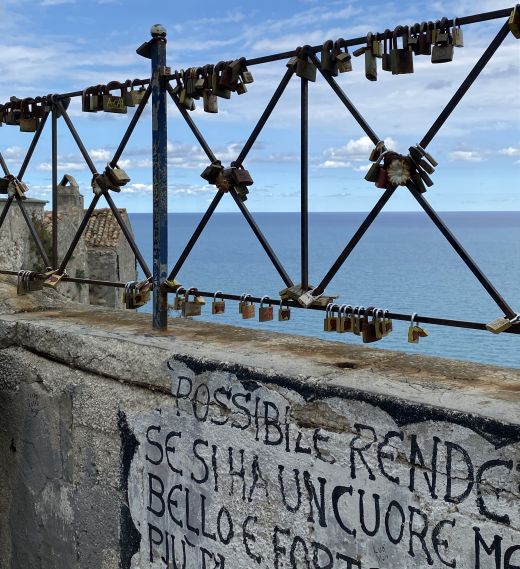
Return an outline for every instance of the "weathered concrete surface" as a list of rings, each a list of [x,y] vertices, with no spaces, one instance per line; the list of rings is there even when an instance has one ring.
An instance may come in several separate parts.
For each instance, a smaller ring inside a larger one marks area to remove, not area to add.
[[[0,284],[0,414],[0,569],[43,568],[136,569],[182,567],[186,553],[186,569],[300,568],[311,569],[373,569],[441,567],[511,569],[520,566],[520,418],[520,371],[384,351],[176,319],[167,334],[152,332],[148,316],[61,303],[52,293],[38,293],[47,305],[43,309],[35,297],[16,297],[8,284]]]

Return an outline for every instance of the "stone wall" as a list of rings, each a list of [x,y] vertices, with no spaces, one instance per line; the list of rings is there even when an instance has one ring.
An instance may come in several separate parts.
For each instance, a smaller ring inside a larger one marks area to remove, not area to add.
[[[460,569],[513,569],[520,566],[520,371],[384,351],[186,320],[172,319],[170,333],[152,333],[148,316],[68,304],[62,308],[52,291],[16,298],[9,285],[0,283],[4,311],[0,323],[0,568],[135,569],[240,569],[256,567],[263,569],[412,569],[456,567]]]
[[[36,268],[42,268],[43,262],[38,253],[30,232],[17,203],[13,203],[10,208],[2,227],[0,229],[0,268],[8,270],[33,270]],[[27,199],[23,202],[30,217],[34,220],[36,224],[41,230],[44,211],[44,207],[47,202],[42,200]],[[3,210],[7,199],[2,197],[0,200],[0,212]]]

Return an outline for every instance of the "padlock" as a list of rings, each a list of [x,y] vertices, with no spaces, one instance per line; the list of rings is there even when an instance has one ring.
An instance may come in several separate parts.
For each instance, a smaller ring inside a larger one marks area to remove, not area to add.
[[[392,72],[391,56],[389,50],[389,45],[391,41],[392,35],[392,30],[386,29],[383,36],[383,43],[382,66],[383,71]]]
[[[352,323],[351,316],[354,308],[350,305],[342,305],[340,308],[337,329],[337,333],[344,333],[352,331]]]
[[[205,112],[214,114],[218,113],[218,99],[216,95],[209,89],[205,89],[203,93],[203,108]]]
[[[244,84],[250,84],[254,82],[254,78],[253,75],[248,69],[246,65],[246,59],[242,57],[241,62],[241,66],[240,75],[241,79]]]
[[[430,56],[432,47],[431,36],[431,31],[429,28],[429,23],[424,21],[420,26],[420,30],[418,38],[418,46],[416,54],[419,55],[426,55]]]
[[[25,271],[23,270],[18,272],[17,291],[17,295],[24,295],[29,292],[33,292],[42,290],[43,286],[43,281],[39,277],[38,273],[31,271]]]
[[[452,36],[452,42],[455,47],[460,48],[464,47],[463,31],[461,27],[458,23],[456,18],[453,19]]]
[[[278,311],[278,320],[281,321],[289,321],[291,317],[291,310],[289,305],[288,302],[281,299]],[[285,301],[285,306],[284,304]]]
[[[33,110],[34,108],[34,99],[27,98],[22,101],[20,120],[20,132],[36,132],[40,121],[34,114]]]
[[[435,168],[431,164],[430,162],[424,159],[424,154],[416,147],[409,147],[409,153],[410,157],[418,168],[422,168],[424,170],[429,174],[433,174],[435,172]]]
[[[371,48],[373,56],[377,58],[382,58],[383,50],[382,42],[380,38],[379,34],[375,34],[372,38]]]
[[[25,275],[27,271],[22,270],[18,272],[17,279],[17,295],[24,295],[28,293],[26,286]]]
[[[385,189],[389,187],[389,183],[388,172],[385,165],[379,169],[377,181],[375,182],[375,186],[378,188]]]
[[[245,295],[244,296],[243,303],[241,312],[243,320],[244,319],[251,319],[255,317],[255,307],[253,303],[253,302],[247,300],[252,296],[248,294],[247,294]]]
[[[373,317],[374,329],[377,340],[381,339],[385,336],[384,323],[384,309],[374,309],[373,313]]]
[[[371,321],[369,316],[370,308],[365,309],[362,324],[362,337],[363,343],[372,343],[378,341],[382,336],[378,337],[378,334],[376,329],[377,319],[373,316]],[[372,309],[373,312],[376,309]]]
[[[388,310],[384,310],[384,319],[383,330],[384,336],[386,336],[390,334],[393,330],[393,323],[389,316],[389,312]]]
[[[355,335],[360,336],[362,332],[362,315],[365,310],[364,305],[359,307],[355,307],[352,312],[351,320],[352,324],[352,331]]]
[[[417,312],[412,315],[410,326],[408,332],[408,342],[411,343],[418,344],[421,337],[426,337],[429,335],[427,331],[421,327],[419,325],[417,317]]]
[[[381,162],[388,153],[390,151],[383,151],[379,156],[375,162],[371,165],[366,175],[365,176],[365,180],[376,183],[377,184],[380,178],[382,167]]]
[[[143,306],[150,300],[150,296],[152,289],[152,284],[148,281],[135,282],[132,292],[133,292],[131,299],[132,306],[129,308],[139,308]]]
[[[245,293],[241,295],[238,307],[239,313],[240,314],[242,314],[243,307],[244,307],[246,303],[245,301],[245,297],[248,295]]]
[[[386,150],[384,141],[378,141],[378,142],[372,150],[370,154],[369,159],[371,162],[375,162],[378,160],[382,153]]]
[[[242,95],[246,93],[247,93],[247,88],[245,84],[244,84],[239,76],[236,86],[235,92],[236,90],[237,95]]]
[[[103,111],[112,113],[127,114],[127,107],[124,100],[124,87],[119,83],[114,81],[109,83],[106,87],[103,92],[102,105],[103,103]],[[111,95],[110,92],[113,89],[120,89],[121,95],[119,96]]]
[[[416,144],[416,147],[422,154],[430,163],[432,166],[437,167],[438,163],[420,144]]]
[[[89,87],[83,91],[82,98],[82,112],[98,112],[98,96],[97,92],[95,92],[93,87]]]
[[[321,69],[326,72],[330,75],[334,77],[338,76],[338,65],[334,51],[334,44],[332,40],[328,40],[322,45],[321,58]]]
[[[241,165],[236,166],[234,162],[233,164],[232,162],[230,175],[235,185],[240,186],[249,186],[254,183],[248,171]]]
[[[44,287],[52,288],[56,289],[61,280],[66,276],[66,272],[61,273],[63,274],[58,274],[57,270],[53,270],[48,272],[44,274],[45,278],[43,282]]]
[[[197,68],[196,71],[195,87],[195,91],[198,93],[199,97],[201,96],[206,86],[207,69],[205,74],[204,69],[205,68]]]
[[[448,43],[452,43],[448,25],[448,19],[444,16],[441,21],[437,20],[435,23],[436,34],[435,39],[435,43],[441,45],[447,45]]]
[[[499,334],[507,330],[520,321],[520,315],[517,314],[514,319],[509,319],[505,317],[500,317],[486,324],[486,329],[491,332],[495,334]]]
[[[221,160],[217,160],[205,168],[203,172],[201,173],[201,177],[206,180],[211,184],[215,184],[219,175],[220,175],[223,170],[223,167],[220,161]]]
[[[326,308],[326,314],[324,320],[324,332],[336,332],[338,323],[339,315],[339,306],[333,303],[329,303]],[[336,317],[334,314],[336,311]]]
[[[436,21],[436,29],[438,30],[436,38],[436,42],[432,49],[431,62],[435,64],[450,62],[453,60],[454,52],[454,48],[451,35],[449,29],[447,18],[444,17],[439,25]]]
[[[367,47],[365,51],[365,76],[368,80],[373,81],[377,81],[377,62],[376,58],[373,53],[372,49],[373,43],[373,37],[372,33],[367,33]]]
[[[225,313],[225,302],[221,291],[217,291],[216,293],[215,291],[214,298],[212,304],[212,314],[215,315],[220,315]],[[219,295],[221,296],[221,300],[216,300]]]
[[[234,80],[234,76],[233,69],[231,66],[233,62],[226,62],[223,66],[221,72],[219,80],[219,86],[223,89],[231,91],[235,91],[236,87],[236,83]]]
[[[108,180],[112,185],[117,187],[121,187],[125,185],[130,182],[130,178],[126,172],[116,164],[113,168],[109,162],[105,169],[104,174]]]
[[[9,181],[7,189],[7,194],[11,197],[17,197],[23,200],[27,199],[26,198],[25,193],[29,191],[28,186],[22,181],[18,179],[14,176],[7,177]]]
[[[185,300],[182,307],[182,316],[185,317],[200,316],[202,312],[202,304],[197,301],[197,297],[198,293],[197,289],[193,288],[187,291],[185,296]],[[190,300],[190,296],[193,296],[193,300]]]
[[[396,75],[403,74],[409,74],[414,72],[413,57],[413,53],[404,47],[406,30],[403,26],[399,26],[394,29],[392,40],[392,49],[390,53],[391,57],[391,64],[392,74]],[[403,47],[398,49],[398,42],[397,38],[400,33],[403,38]]]
[[[515,38],[520,39],[520,5],[516,5],[511,13],[508,21],[508,25],[511,32]]]
[[[21,117],[21,103],[23,102],[15,97],[11,97],[10,102],[6,103],[4,107],[6,110],[6,116],[5,123],[8,125],[12,125],[19,126]]]
[[[411,165],[408,158],[397,154],[393,154],[388,157],[388,164],[385,164],[385,169],[389,183],[393,186],[406,186],[411,177]],[[387,187],[385,185],[377,187]]]
[[[298,48],[297,52],[296,73],[299,77],[307,80],[312,82],[316,82],[317,70],[314,64],[309,60],[308,55],[310,48],[309,46],[305,46],[302,48]]]
[[[417,23],[410,27],[409,31],[408,40],[407,42],[409,51],[412,51],[415,55],[419,55],[419,43],[420,25],[421,24]]]
[[[8,194],[8,189],[10,181],[10,178],[6,177],[2,177],[1,179],[0,177],[0,194]]]
[[[231,98],[231,91],[221,86],[220,83],[221,74],[225,67],[226,63],[222,61],[215,65],[212,71],[212,92],[218,97],[229,99]]]
[[[424,183],[418,170],[412,171],[411,178],[411,179],[415,187],[419,192],[420,193],[424,193],[427,191]]]
[[[182,310],[185,301],[186,295],[186,291],[183,287],[179,287],[176,292],[173,307],[174,310],[178,311]]]
[[[348,51],[348,47],[344,39],[340,38],[335,42],[334,47],[334,52],[336,59],[338,67],[338,71],[341,73],[350,72],[353,70],[351,56]],[[342,51],[342,47],[344,44],[345,46],[345,51]]]
[[[168,290],[168,292],[175,292],[182,286],[179,282],[174,279],[167,279],[164,281],[164,285]]]
[[[273,307],[270,300],[270,296],[265,296],[261,298],[259,310],[259,321],[264,322],[273,320]],[[268,306],[264,306],[264,302],[268,302]]]

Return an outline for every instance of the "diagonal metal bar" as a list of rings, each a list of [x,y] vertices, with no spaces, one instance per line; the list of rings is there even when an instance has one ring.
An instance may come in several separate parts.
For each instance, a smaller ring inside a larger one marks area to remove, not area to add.
[[[236,161],[237,164],[242,164],[264,127],[294,74],[294,68],[289,68],[282,79],[271,99],[258,122],[245,144]]]
[[[21,181],[31,160],[35,149],[39,141],[41,135],[44,129],[49,114],[47,110],[37,129],[34,135],[17,177]]]
[[[15,198],[18,204],[34,241],[41,257],[44,262],[46,267],[50,267],[51,265],[50,261],[39,236],[29,215],[23,203],[23,200],[15,193]]]
[[[452,98],[448,104],[436,120],[428,132],[421,141],[420,145],[424,148],[428,146],[465,95],[482,71],[489,62],[506,37],[507,37],[510,31],[507,21],[506,22],[474,67]]]
[[[0,152],[0,166],[4,172],[5,176],[11,175],[8,167],[4,159],[2,154]]]
[[[167,280],[171,280],[175,279],[199,238],[217,207],[225,193],[218,191],[198,225],[189,241],[172,270]]]
[[[167,91],[183,117],[204,151],[211,162],[215,162],[217,159],[204,137],[196,125],[186,109],[181,105],[176,94],[173,89],[169,83],[167,83]]]
[[[515,311],[508,304],[489,280],[464,248],[441,219],[425,198],[416,188],[412,182],[409,182],[407,186],[413,196],[454,249],[488,293],[508,318],[514,318],[516,315]]]
[[[229,192],[247,221],[277,271],[286,285],[290,287],[294,285],[288,274],[271,247],[246,206],[238,196],[233,186]]]
[[[68,127],[84,159],[92,174],[98,174],[96,167],[93,162],[70,118],[68,114],[61,101],[57,98],[56,104]]]
[[[355,248],[361,239],[393,194],[396,188],[393,187],[386,190],[368,215],[342,252],[334,263],[331,268],[319,284],[314,290],[314,295],[322,294],[328,285],[342,266],[346,260]]]
[[[327,82],[361,127],[374,144],[376,144],[381,140],[368,124],[366,121],[353,104],[339,85],[332,76],[321,68],[321,63],[313,52],[309,56],[312,62],[317,68]]]
[[[105,190],[103,194],[115,218],[130,246],[134,254],[146,277],[151,278],[152,274],[149,269],[136,244],[134,239],[127,226],[122,218],[119,210],[116,206],[109,192]]]
[[[308,105],[308,80],[301,77],[301,193],[300,224],[301,242],[300,246],[301,260],[301,286],[304,291],[308,290],[309,258],[308,252],[309,242],[308,243],[309,235],[308,231],[309,227],[308,194],[308,136],[309,132],[308,125],[308,114],[309,110]]]
[[[115,167],[124,151],[129,140],[132,135],[139,120],[140,119],[152,92],[152,87],[149,85],[131,120],[119,145],[110,163],[111,167]]]
[[[102,194],[96,194],[93,199],[87,211],[86,211],[82,221],[72,241],[66,254],[62,260],[58,270],[58,274],[63,274],[72,255],[79,241],[85,230],[89,220]]]
[[[11,205],[14,199],[14,196],[9,196],[5,204],[1,214],[0,217],[0,228],[1,228],[4,222]]]

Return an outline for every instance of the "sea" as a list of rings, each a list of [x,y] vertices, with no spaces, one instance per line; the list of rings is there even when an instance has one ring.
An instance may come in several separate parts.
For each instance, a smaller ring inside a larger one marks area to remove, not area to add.
[[[379,216],[327,288],[327,293],[339,297],[337,302],[357,306],[374,306],[394,312],[465,320],[486,323],[501,315],[501,311],[425,213],[415,212],[397,213],[389,212]],[[285,286],[241,213],[215,213],[177,277],[183,286],[202,290],[276,298]],[[520,212],[444,212],[440,216],[513,309],[520,313]],[[495,335],[488,332],[433,325],[423,325],[429,334],[416,345],[407,342],[408,323],[396,321],[391,334],[371,347],[520,368],[520,335],[510,334]],[[309,219],[309,281],[314,287],[320,282],[365,217],[364,213],[311,213]],[[211,316],[211,302],[209,298],[200,320],[238,325],[246,327],[330,340],[346,344],[361,344],[363,340],[351,334],[328,333],[323,331],[323,312],[293,309],[290,320],[283,323],[276,319],[265,323],[240,318],[236,302],[227,301],[225,315]],[[253,213],[254,218],[294,282],[300,282],[300,213]],[[169,214],[169,269],[173,267],[203,214],[174,214]],[[130,217],[137,244],[152,270],[152,214],[134,213]],[[151,302],[143,310],[151,312]]]

